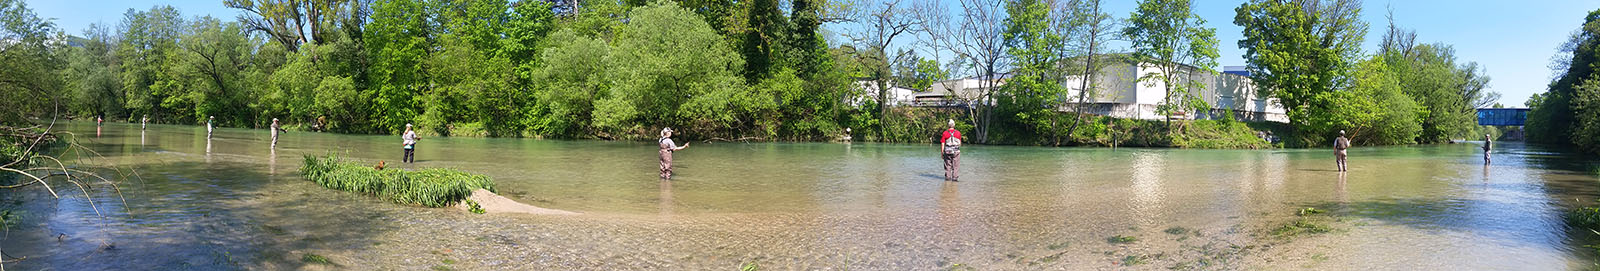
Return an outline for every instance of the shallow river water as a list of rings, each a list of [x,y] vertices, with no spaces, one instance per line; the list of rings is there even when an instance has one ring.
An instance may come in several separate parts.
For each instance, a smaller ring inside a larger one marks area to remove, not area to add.
[[[1568,227],[1561,216],[1568,208],[1597,205],[1596,159],[1520,143],[1497,143],[1494,165],[1484,167],[1478,143],[1352,149],[1349,174],[1336,173],[1330,150],[1218,150],[1063,148],[968,146],[963,149],[961,182],[944,182],[934,145],[696,142],[676,156],[677,178],[666,182],[656,179],[656,147],[650,143],[466,138],[424,138],[418,145],[416,165],[397,164],[401,152],[399,136],[363,136],[290,132],[272,150],[265,130],[223,128],[207,141],[204,127],[155,125],[142,132],[137,124],[67,123],[80,142],[104,156],[83,161],[118,166],[138,176],[119,182],[120,194],[105,185],[90,183],[89,198],[70,184],[53,182],[63,197],[55,201],[39,186],[0,192],[0,207],[22,211],[22,221],[4,235],[5,268],[60,270],[378,269],[531,270],[571,269],[730,270],[753,264],[767,270],[848,270],[1314,269],[1543,270],[1588,268],[1594,264],[1595,233]],[[302,156],[331,153],[372,164],[385,160],[390,168],[450,167],[493,176],[501,194],[524,203],[584,213],[576,216],[478,215],[452,208],[401,206],[370,197],[325,189],[298,176]]]

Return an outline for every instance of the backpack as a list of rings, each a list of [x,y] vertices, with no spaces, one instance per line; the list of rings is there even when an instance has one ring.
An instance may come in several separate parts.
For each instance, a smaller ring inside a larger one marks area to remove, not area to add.
[[[943,154],[959,154],[959,148],[961,144],[961,141],[959,137],[952,136],[945,140],[943,144]]]

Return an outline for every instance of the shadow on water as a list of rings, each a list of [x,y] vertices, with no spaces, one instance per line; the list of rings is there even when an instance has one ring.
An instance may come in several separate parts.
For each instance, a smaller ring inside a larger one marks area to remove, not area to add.
[[[314,251],[362,251],[380,242],[377,237],[399,226],[384,218],[395,208],[380,208],[384,203],[362,196],[323,189],[298,177],[294,172],[271,175],[258,163],[232,161],[216,162],[182,161],[134,165],[144,180],[125,180],[121,184],[125,207],[116,193],[102,186],[92,187],[89,192],[103,217],[97,215],[81,192],[62,193],[62,199],[53,199],[38,189],[0,192],[0,198],[6,198],[27,215],[23,223],[9,232],[3,242],[7,254],[28,259],[6,266],[23,270],[55,269],[64,270],[170,270],[301,269],[311,264],[301,259]],[[99,143],[94,148],[117,149],[125,146]],[[316,204],[320,201],[346,201],[359,203]],[[113,160],[127,157],[107,157]]]

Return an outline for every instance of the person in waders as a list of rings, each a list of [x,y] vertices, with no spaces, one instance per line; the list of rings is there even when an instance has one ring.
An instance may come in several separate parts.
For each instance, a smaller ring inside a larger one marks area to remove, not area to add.
[[[1493,142],[1489,134],[1486,133],[1484,143],[1482,147],[1484,152],[1483,156],[1485,165],[1489,165],[1491,162],[1490,151],[1492,150],[1492,146]]]
[[[271,136],[271,148],[275,148],[277,144],[280,131],[285,132],[287,131],[282,129],[278,119],[274,118],[269,128]]]
[[[406,129],[402,136],[403,148],[404,149],[402,163],[414,163],[414,150],[416,142],[419,138],[412,128],[412,124],[407,124]]]
[[[148,115],[144,115],[141,119],[141,130],[145,130],[147,127],[148,119]]]
[[[677,146],[670,138],[673,132],[671,128],[666,128],[660,132],[661,137],[658,141],[660,160],[660,178],[665,179],[670,179],[672,172],[672,156],[673,152],[685,149],[690,145],[687,143],[682,146]]]
[[[1351,147],[1351,143],[1349,139],[1345,137],[1345,132],[1340,129],[1339,136],[1334,140],[1333,144],[1335,151],[1336,161],[1339,172],[1347,172],[1347,149]]]
[[[955,129],[955,123],[952,119],[947,121],[949,128],[943,134],[941,140],[941,151],[943,160],[943,164],[945,172],[944,176],[946,181],[958,181],[958,173],[961,138],[961,133]]]
[[[208,116],[208,119],[206,123],[207,133],[207,139],[213,138],[212,137],[212,136],[214,129],[214,116]]]

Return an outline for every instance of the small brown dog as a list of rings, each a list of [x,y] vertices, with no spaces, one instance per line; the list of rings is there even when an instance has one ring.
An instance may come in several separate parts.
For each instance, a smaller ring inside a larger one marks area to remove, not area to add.
[[[381,161],[374,167],[377,170],[383,170],[385,167],[385,163],[383,160],[379,160]]]

